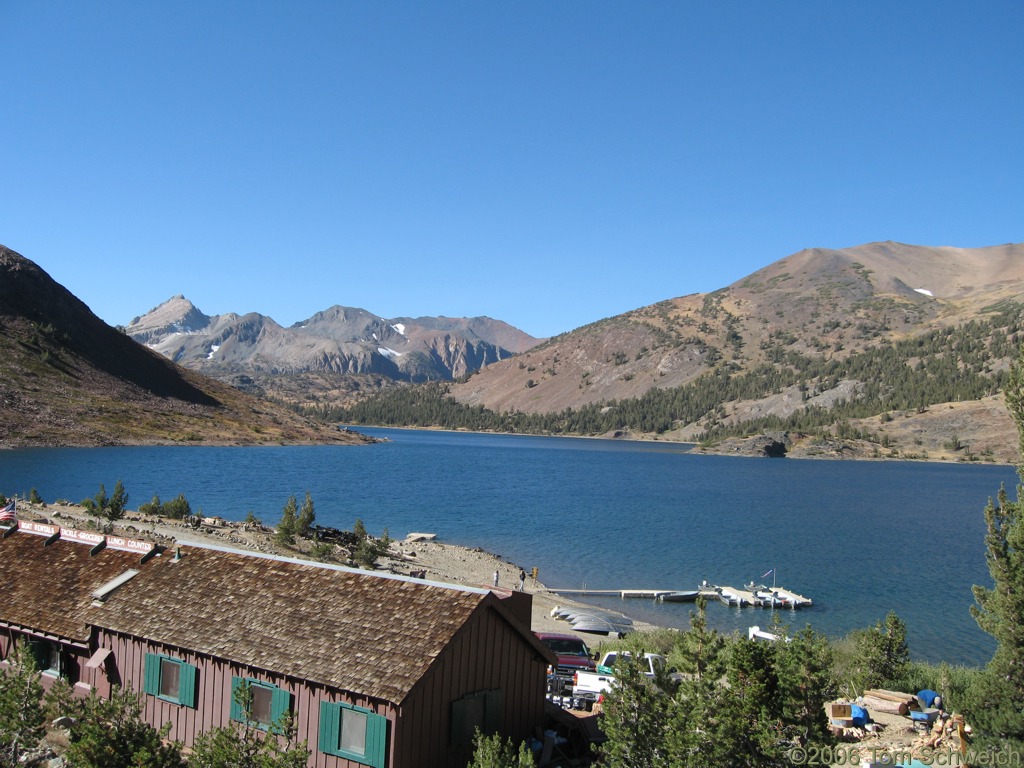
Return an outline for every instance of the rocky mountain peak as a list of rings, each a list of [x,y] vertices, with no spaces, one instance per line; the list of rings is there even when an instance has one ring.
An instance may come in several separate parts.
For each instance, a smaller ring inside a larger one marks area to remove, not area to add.
[[[203,313],[186,298],[179,294],[169,299],[140,317],[136,317],[129,323],[130,335],[137,341],[148,345],[152,339],[172,334],[181,334],[198,333],[209,327],[211,318]]]

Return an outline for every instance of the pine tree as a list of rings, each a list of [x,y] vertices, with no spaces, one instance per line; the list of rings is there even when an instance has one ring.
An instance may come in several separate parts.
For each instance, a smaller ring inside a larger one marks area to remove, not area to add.
[[[629,656],[621,655],[616,664],[616,682],[605,697],[602,712],[602,728],[608,738],[601,751],[608,763],[619,768],[662,768],[669,763],[669,753],[666,735],[670,721],[669,710],[671,703],[670,697],[645,676],[643,655],[635,653]]]
[[[41,701],[43,694],[40,676],[32,655],[23,644],[16,649],[0,673],[0,765],[19,766],[19,759],[24,751],[34,747],[46,732],[46,715]]]
[[[83,500],[81,505],[92,514],[96,519],[96,526],[100,527],[99,519],[105,517],[110,501],[104,485],[101,483],[98,491],[93,497]]]
[[[308,537],[311,529],[315,521],[315,510],[313,501],[310,493],[307,489],[306,495],[296,522],[296,532],[299,537]]]
[[[505,741],[499,733],[487,737],[478,728],[474,735],[473,743],[474,747],[473,758],[467,768],[534,768],[535,762],[532,754],[527,747],[525,742],[521,742],[517,749],[511,739]]]
[[[976,699],[968,709],[977,730],[983,737],[1019,751],[1024,747],[1024,715],[1019,704],[1024,698],[1024,467],[1018,467],[1017,500],[1011,500],[1004,487],[1000,488],[996,501],[990,499],[985,509],[986,533],[986,557],[993,584],[991,588],[973,586],[976,605],[971,607],[972,614],[981,628],[995,638],[997,647],[987,667],[987,677],[974,693]],[[1006,388],[1006,402],[1018,428],[1021,448],[1024,452],[1024,349],[1011,369]]]
[[[128,499],[128,495],[121,480],[117,480],[113,494],[109,500],[105,514],[107,520],[109,525],[123,518],[126,510]]]
[[[189,759],[189,768],[305,768],[310,754],[306,742],[296,742],[296,731],[293,714],[289,711],[272,724],[265,734],[252,715],[253,696],[250,684],[246,683],[235,688],[233,698],[244,714],[243,722],[232,722],[230,726],[211,729],[198,736]]]
[[[691,628],[680,634],[670,658],[678,664],[681,677],[670,711],[670,721],[667,740],[669,756],[668,764],[682,768],[702,768],[724,764],[724,745],[717,735],[720,727],[719,713],[726,690],[720,683],[726,668],[726,640],[717,631],[708,628],[706,620],[706,599],[698,598],[695,612],[690,614]]]
[[[282,517],[277,527],[276,534],[276,538],[277,542],[283,545],[289,545],[294,544],[297,525],[296,517],[297,507],[297,502],[294,495],[289,497],[284,507]]]
[[[719,727],[716,733],[722,760],[718,765],[724,768],[773,768],[786,764],[784,752],[784,726],[781,715],[782,702],[779,693],[779,683],[775,661],[775,644],[758,642],[742,638],[732,643],[726,678],[728,683],[728,694],[721,699],[721,707],[717,715]]]
[[[833,675],[833,651],[828,639],[808,626],[791,637],[788,642],[774,643],[776,669],[778,674],[782,717],[786,725],[787,737],[801,746],[830,744],[833,740],[825,712],[825,705],[836,696],[837,690]],[[902,648],[905,655],[906,646],[904,641]]]
[[[863,672],[859,682],[863,688],[884,687],[899,689],[905,677],[910,663],[909,652],[906,642],[906,627],[904,622],[891,610],[883,621],[857,635],[859,662]]]
[[[179,743],[165,741],[170,728],[169,723],[159,730],[145,722],[142,716],[143,708],[140,695],[115,686],[108,699],[100,698],[93,689],[88,698],[80,702],[71,731],[71,744],[67,752],[68,764],[80,768],[182,768],[184,764]]]

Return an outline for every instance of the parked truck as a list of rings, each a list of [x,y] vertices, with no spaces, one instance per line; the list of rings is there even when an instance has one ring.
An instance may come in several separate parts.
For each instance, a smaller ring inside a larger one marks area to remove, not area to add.
[[[548,667],[548,694],[564,695],[572,685],[575,673],[579,671],[591,672],[597,669],[590,650],[582,639],[575,635],[549,632],[535,632],[540,641],[557,657],[557,664]]]
[[[604,655],[594,671],[578,671],[574,676],[572,692],[573,699],[583,702],[588,710],[610,690],[615,681],[614,667],[620,656],[625,657],[632,656],[628,652],[620,654],[615,651],[609,651]],[[643,673],[648,677],[653,679],[664,670],[666,662],[665,657],[655,653],[645,653],[642,665]]]

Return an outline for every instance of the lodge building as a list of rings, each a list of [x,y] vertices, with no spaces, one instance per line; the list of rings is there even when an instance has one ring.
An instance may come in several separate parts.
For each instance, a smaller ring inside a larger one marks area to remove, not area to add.
[[[0,537],[0,664],[6,664],[15,644],[26,644],[42,668],[44,687],[63,676],[83,697],[92,689],[107,697],[114,685],[143,692],[145,719],[157,728],[171,722],[170,737],[190,747],[199,733],[244,718],[233,692],[247,681],[252,694],[251,717],[267,728],[287,711],[293,716],[299,740],[308,742],[310,768],[445,768],[469,762],[474,728],[522,740],[537,734],[544,721],[545,668],[554,659],[530,631],[530,595],[439,583],[298,560],[195,545],[163,549],[150,543],[20,521]]]

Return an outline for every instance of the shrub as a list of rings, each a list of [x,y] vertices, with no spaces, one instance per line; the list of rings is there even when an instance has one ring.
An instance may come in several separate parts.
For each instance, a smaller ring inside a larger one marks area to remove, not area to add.
[[[533,756],[525,743],[520,743],[517,749],[510,738],[507,742],[498,733],[487,737],[477,728],[473,740],[474,750],[472,762],[466,768],[533,768],[535,764]]]

